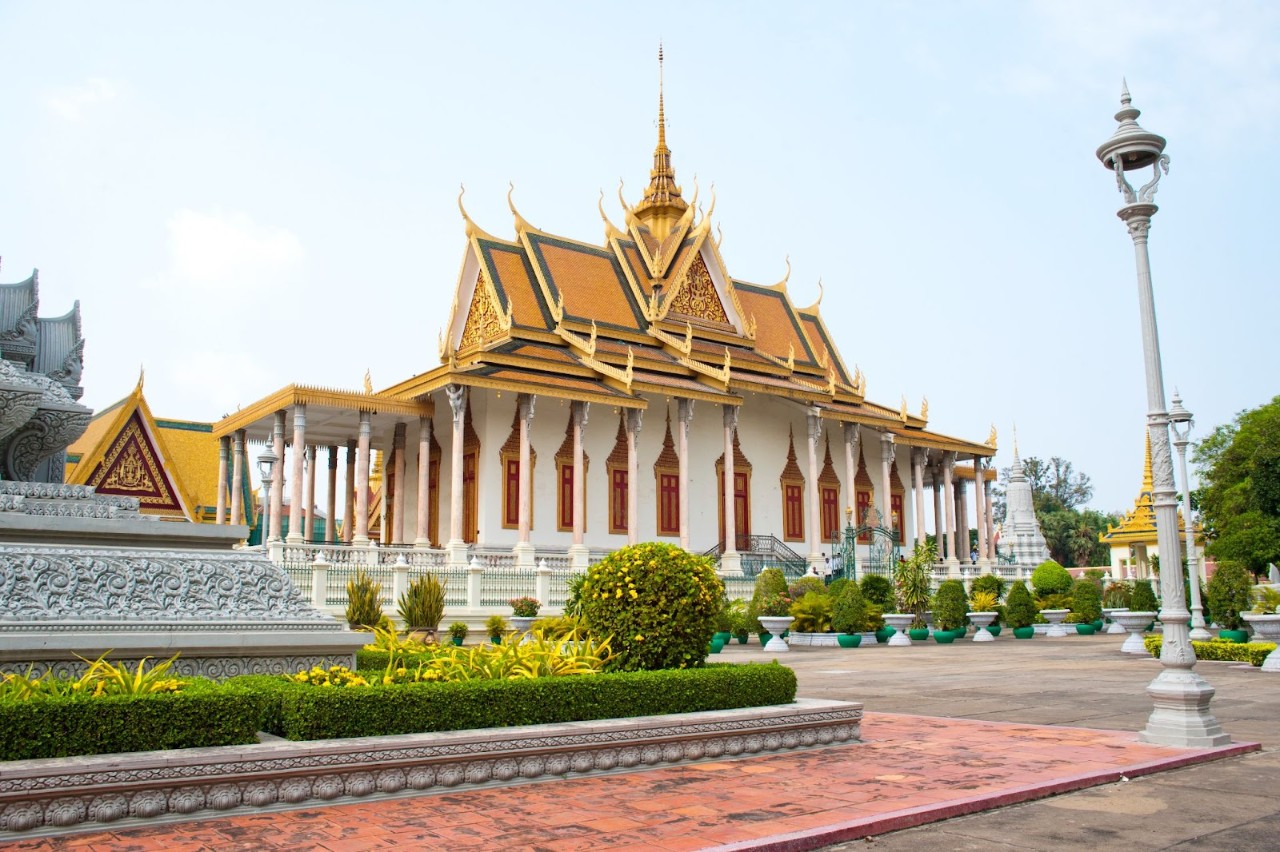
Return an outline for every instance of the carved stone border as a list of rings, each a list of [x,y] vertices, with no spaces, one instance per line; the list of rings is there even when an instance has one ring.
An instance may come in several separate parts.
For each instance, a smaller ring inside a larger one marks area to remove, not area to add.
[[[464,789],[490,784],[592,774],[859,741],[862,704],[801,698],[789,705],[696,713],[413,735],[299,742],[273,742],[254,745],[0,763],[0,840],[126,827],[157,819],[205,818],[345,801]]]

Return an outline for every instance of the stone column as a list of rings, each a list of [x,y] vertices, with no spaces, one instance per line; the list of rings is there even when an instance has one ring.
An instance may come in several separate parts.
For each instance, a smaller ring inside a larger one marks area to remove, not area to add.
[[[291,462],[290,502],[288,542],[292,544],[300,543],[304,540],[303,531],[304,477],[304,460],[306,444],[306,406],[302,404],[295,404],[293,413],[294,417]]]
[[[518,541],[513,551],[516,557],[516,564],[521,567],[533,568],[535,564],[535,553],[530,541],[532,513],[532,464],[530,442],[530,431],[536,403],[536,395],[521,393],[517,400],[519,428],[518,528]]]
[[[913,473],[914,505],[916,518],[913,525],[914,533],[914,542],[917,546],[925,542],[926,538],[924,523],[925,511],[923,477],[923,470],[928,458],[928,451],[923,448],[915,448],[911,454]]]
[[[345,483],[343,540],[350,544],[353,540],[355,527],[356,473],[357,456],[358,452],[356,439],[348,439],[346,446],[346,470]]]
[[[219,459],[215,524],[221,525],[226,523],[227,513],[227,481],[229,448],[230,440],[229,436],[222,436],[219,441]]]
[[[430,448],[432,423],[429,417],[420,417],[418,434],[416,515],[415,548],[429,548],[431,544],[430,539]]]
[[[975,474],[975,487],[974,491],[975,513],[975,525],[977,529],[977,541],[978,563],[979,567],[984,573],[989,570],[989,561],[987,557],[987,530],[986,517],[990,511],[990,507],[986,505],[985,474],[984,460],[976,456],[974,460]]]
[[[857,424],[845,422],[843,426],[843,435],[845,447],[846,485],[849,508],[856,508],[856,476],[858,456],[860,449],[860,433]],[[862,518],[853,518],[857,522],[856,526],[861,524]]]
[[[353,528],[352,545],[365,546],[369,544],[368,526],[369,504],[370,450],[372,433],[371,413],[366,411],[360,412],[355,479],[355,523]]]
[[[962,479],[957,479],[954,484],[956,492],[957,508],[957,555],[961,564],[969,564],[971,551],[969,532],[970,528],[967,501],[967,482]]]
[[[824,573],[827,567],[824,563],[821,518],[821,508],[818,479],[819,466],[817,456],[817,447],[822,429],[820,410],[816,407],[810,407],[807,413],[808,485],[810,528],[810,551],[807,561],[810,566],[817,566],[819,573]]]
[[[463,527],[463,486],[464,432],[465,415],[468,402],[464,386],[451,384],[445,387],[452,415],[450,530],[450,536],[447,546],[449,567],[465,567],[467,563]]]
[[[689,456],[688,441],[695,401],[691,399],[679,399],[678,404],[678,423],[679,481],[678,485],[680,545],[685,550],[689,550]]]
[[[628,544],[638,543],[638,520],[639,498],[638,453],[637,442],[642,423],[643,409],[628,409],[626,413],[626,433],[628,468],[628,505],[627,510],[628,532]]]
[[[286,413],[283,409],[275,413],[273,429],[273,450],[277,459],[270,499],[269,541],[279,541],[282,536],[282,515],[283,507],[285,444],[284,437]]]
[[[895,456],[896,448],[893,435],[888,432],[880,433],[882,469],[881,508],[882,522],[886,528],[892,529],[891,482],[891,471]]]
[[[576,401],[571,404],[571,412],[573,439],[573,479],[572,484],[573,542],[569,549],[570,565],[574,571],[586,571],[589,565],[589,552],[585,544],[585,457],[583,447],[583,438],[589,415],[589,402]]]
[[[944,557],[944,540],[945,528],[941,497],[942,490],[941,477],[942,461],[935,461],[930,466],[933,495],[934,529],[935,546],[939,561]]]
[[[337,477],[339,448],[330,444],[327,448],[328,466],[326,512],[324,539],[325,543],[331,544],[336,541]]]
[[[230,524],[238,524],[245,523],[243,502],[244,480],[244,464],[246,435],[245,430],[235,430],[233,437],[232,453],[233,451],[232,466],[231,495],[230,502],[231,507],[230,518]]]
[[[301,531],[304,541],[309,542],[313,540],[314,533],[317,449],[315,445],[308,445],[305,450],[305,458],[304,473],[305,479],[304,488],[305,494],[304,523]]]
[[[955,452],[946,452],[943,456],[942,465],[944,501],[946,505],[946,538],[948,555],[946,561],[949,567],[958,569],[956,523],[956,506],[954,498],[953,475],[956,461]]]
[[[991,480],[984,483],[985,498],[987,509],[986,517],[987,535],[987,557],[993,565],[998,563],[996,541],[996,528],[994,518],[994,484]]]
[[[394,545],[403,545],[405,541],[404,533],[405,527],[404,518],[407,466],[405,454],[407,429],[405,423],[397,423],[393,430],[394,476],[394,488],[392,500],[392,519],[391,540]]]
[[[721,558],[721,571],[726,574],[741,575],[741,556],[736,547],[736,532],[733,439],[736,428],[738,413],[737,406],[722,404],[724,437],[723,490],[724,547]]]

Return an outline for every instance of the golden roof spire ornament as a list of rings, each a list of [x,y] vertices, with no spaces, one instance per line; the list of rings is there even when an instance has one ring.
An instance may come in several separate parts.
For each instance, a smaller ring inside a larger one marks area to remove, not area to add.
[[[997,446],[997,430],[993,422],[990,428],[990,432],[987,441],[985,442],[987,446],[995,450]]]
[[[364,392],[367,394],[371,394],[373,390],[371,378],[371,369],[367,368],[363,378],[363,382]]]
[[[1146,432],[1144,469],[1142,488],[1142,494],[1151,495],[1154,489],[1153,483],[1152,454],[1150,432]]]
[[[633,209],[634,214],[652,233],[660,241],[666,238],[689,206],[681,196],[680,187],[676,184],[674,170],[671,164],[671,152],[667,145],[665,133],[665,112],[663,82],[663,50],[660,42],[658,58],[659,70],[658,142],[655,150],[650,182],[646,188],[642,199]]]

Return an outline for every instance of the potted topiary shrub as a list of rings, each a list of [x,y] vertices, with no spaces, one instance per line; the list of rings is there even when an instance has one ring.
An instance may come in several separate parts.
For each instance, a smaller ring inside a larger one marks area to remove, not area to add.
[[[448,629],[453,646],[462,646],[469,631],[468,625],[464,622],[458,621],[450,624]]]
[[[1233,642],[1248,643],[1248,634],[1242,614],[1249,611],[1252,606],[1252,576],[1238,561],[1225,561],[1220,564],[1209,582],[1207,590],[1210,609],[1220,627],[1219,637]]]
[[[521,596],[507,601],[512,610],[512,616],[511,620],[513,629],[518,633],[524,634],[528,632],[537,616],[541,603],[536,598],[529,596]]]
[[[1032,587],[1037,598],[1044,598],[1050,595],[1063,595],[1069,593],[1073,583],[1073,579],[1068,571],[1055,561],[1051,559],[1043,562],[1034,569],[1031,576]]]
[[[1023,639],[1030,639],[1034,637],[1034,623],[1037,612],[1031,594],[1022,581],[1018,581],[1013,583],[1008,593],[1005,606],[1005,616],[1006,622],[1011,628],[1016,638]]]
[[[1158,613],[1159,605],[1150,580],[1134,580],[1128,609],[1133,612],[1147,612]],[[1151,630],[1154,624],[1154,619],[1145,629]]]
[[[506,618],[499,614],[495,614],[488,617],[485,624],[486,634],[489,636],[491,643],[496,645],[501,643],[502,636],[508,632],[509,628],[509,624]]]
[[[936,642],[944,644],[952,642],[958,637],[958,633],[964,626],[965,614],[967,610],[967,602],[962,581],[951,579],[942,582],[934,596],[932,605],[934,626],[933,634]]]
[[[833,603],[832,614],[832,627],[839,635],[837,640],[840,646],[848,648],[857,647],[861,640],[861,632],[866,629],[868,605],[858,584],[846,581],[839,589]]]
[[[1096,623],[1102,618],[1101,601],[1101,592],[1098,585],[1093,579],[1083,578],[1073,581],[1071,592],[1072,598],[1071,611],[1076,619],[1076,629],[1079,634],[1091,635],[1098,629]]]
[[[997,595],[988,588],[972,590],[969,599],[969,610],[966,614],[970,621],[976,628],[974,641],[993,641],[999,630],[998,626],[992,629],[993,623],[997,616]]]
[[[859,583],[862,595],[868,606],[878,609],[880,626],[873,628],[877,644],[883,644],[889,641],[896,630],[884,623],[883,614],[895,611],[897,607],[893,585],[889,578],[873,574],[868,574],[863,576]]]
[[[735,599],[730,601],[727,608],[729,627],[732,636],[740,644],[747,644],[753,626],[748,616],[748,602],[742,599]]]
[[[910,623],[910,639],[928,639],[928,631],[924,616],[930,602],[931,567],[936,557],[936,552],[932,543],[921,541],[915,547],[910,557],[900,560],[894,571],[895,590],[900,614],[911,614],[913,618]]]
[[[432,574],[428,573],[422,577],[411,581],[407,589],[401,595],[398,602],[398,613],[406,628],[412,632],[421,632],[425,634],[424,640],[428,642],[436,642],[436,634],[445,607],[445,583],[440,581]]]
[[[775,567],[763,569],[756,577],[752,598],[748,611],[749,619],[760,626],[760,643],[767,647],[774,635],[764,621],[760,621],[761,617],[770,619],[789,618],[789,610],[792,600],[788,594],[787,584],[782,570]],[[789,622],[771,621],[778,629],[779,636]],[[785,642],[780,642],[781,648],[777,645],[771,650],[785,650]]]
[[[732,640],[732,622],[729,610],[730,602],[727,598],[723,598],[720,603],[720,608],[716,615],[715,626],[715,631],[712,638],[713,643],[718,640],[722,646]]]

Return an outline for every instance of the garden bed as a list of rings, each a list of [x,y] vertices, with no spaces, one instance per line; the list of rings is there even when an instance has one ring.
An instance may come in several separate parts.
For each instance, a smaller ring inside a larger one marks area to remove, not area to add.
[[[1256,667],[1260,667],[1267,656],[1277,648],[1276,643],[1262,642],[1250,642],[1245,644],[1217,641],[1202,642],[1193,640],[1191,644],[1196,656],[1197,660],[1246,662]],[[1149,653],[1156,657],[1161,654],[1163,636],[1158,635],[1144,637],[1143,643]]]

